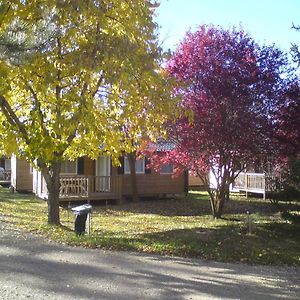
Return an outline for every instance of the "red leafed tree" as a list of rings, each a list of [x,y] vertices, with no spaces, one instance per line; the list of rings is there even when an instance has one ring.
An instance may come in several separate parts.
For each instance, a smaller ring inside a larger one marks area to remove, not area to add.
[[[291,51],[295,65],[298,75],[297,74],[293,76],[283,93],[282,100],[280,104],[280,108],[277,113],[276,128],[277,129],[276,134],[279,143],[278,147],[281,151],[280,152],[280,157],[290,157],[299,158],[300,152],[300,76],[299,78],[300,70],[300,49],[298,44],[292,44]],[[293,25],[293,29],[300,32],[300,26]]]
[[[280,174],[281,188],[283,188],[284,197],[288,199],[290,195],[294,200],[295,190],[299,196],[300,188],[300,79],[299,75],[300,69],[300,50],[299,45],[293,44],[291,48],[291,53],[299,76],[295,75],[290,81],[283,93],[281,104],[277,114],[276,127],[276,136],[278,154],[277,163],[281,170]],[[300,26],[293,26],[293,29],[300,31]]]
[[[210,198],[212,213],[215,218],[221,217],[224,205],[229,194],[229,186],[234,180],[238,172],[242,171],[242,165],[260,156],[267,154],[270,150],[273,122],[272,117],[278,106],[278,101],[281,90],[285,85],[282,74],[287,70],[287,63],[286,56],[279,50],[273,46],[266,46],[260,47],[245,32],[237,30],[227,30],[217,27],[203,25],[194,33],[188,32],[184,39],[167,64],[167,70],[172,78],[176,79],[178,83],[175,94],[182,97],[181,107],[187,112],[192,112],[192,118],[183,117],[168,125],[168,130],[170,137],[174,142],[175,148],[160,159],[161,163],[173,162],[176,170],[187,168],[195,172],[206,184]],[[214,187],[209,184],[207,174],[211,171],[215,180]]]
[[[300,83],[299,79],[294,79],[288,86],[286,91],[283,94],[283,100],[277,114],[276,133],[278,144],[278,148],[280,151],[280,157],[289,157],[300,158]]]

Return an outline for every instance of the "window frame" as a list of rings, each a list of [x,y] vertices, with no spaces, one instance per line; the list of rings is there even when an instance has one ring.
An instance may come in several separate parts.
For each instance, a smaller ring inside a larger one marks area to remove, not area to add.
[[[4,165],[4,169],[7,171],[11,171],[12,168],[11,164],[11,160],[12,159],[9,158],[5,159]]]
[[[63,165],[65,163],[75,163],[75,174],[74,172],[68,173],[62,172],[62,170],[60,174],[63,175],[77,175],[78,169],[78,162],[76,158],[74,161],[68,160],[63,161],[62,164]]]
[[[143,157],[138,159],[137,159],[135,163],[135,168],[136,174],[145,174],[145,157]],[[129,161],[127,157],[125,155],[124,160],[124,174],[130,174],[130,170]],[[137,171],[137,162],[142,160],[142,171]]]
[[[162,175],[173,175],[174,173],[174,164],[172,163],[168,163],[170,164],[164,164],[161,166],[160,173]],[[162,168],[164,167],[162,166],[170,166],[168,165],[172,165],[172,172],[164,172]]]

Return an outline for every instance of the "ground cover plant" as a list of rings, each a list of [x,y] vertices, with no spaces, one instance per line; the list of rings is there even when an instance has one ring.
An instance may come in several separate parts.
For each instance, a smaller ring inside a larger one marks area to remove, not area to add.
[[[215,220],[211,217],[208,194],[204,192],[190,192],[188,197],[179,199],[143,201],[139,203],[127,203],[120,205],[102,205],[93,207],[92,234],[78,237],[74,234],[74,215],[66,208],[60,208],[62,226],[53,226],[47,225],[47,206],[45,202],[37,199],[30,195],[13,194],[3,187],[0,191],[0,219],[24,230],[33,232],[62,243],[87,247],[145,252],[186,257],[196,257],[204,259],[229,262],[242,262],[264,264],[279,264],[300,265],[300,237],[299,232],[300,226],[282,218],[279,209],[269,202],[256,198],[247,199],[242,196],[231,196],[231,200],[227,203],[223,218]],[[285,203],[296,213],[300,211],[299,207],[292,203]],[[250,211],[250,216],[245,212]]]

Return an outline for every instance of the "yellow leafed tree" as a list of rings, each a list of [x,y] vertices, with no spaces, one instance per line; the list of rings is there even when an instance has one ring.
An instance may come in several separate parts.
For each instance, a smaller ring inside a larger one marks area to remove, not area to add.
[[[173,103],[168,94],[168,85],[160,68],[161,54],[157,45],[155,32],[157,28],[152,18],[155,4],[144,0],[127,1],[119,0],[86,1],[41,0],[20,1],[0,1],[0,106],[1,110],[0,123],[1,151],[7,154],[15,153],[29,161],[43,173],[48,189],[48,224],[59,224],[59,192],[60,186],[59,175],[62,161],[84,155],[95,158],[102,152],[110,155],[115,162],[123,151],[130,152],[135,151],[132,141],[144,137],[152,139],[162,134],[162,126],[173,108]]]

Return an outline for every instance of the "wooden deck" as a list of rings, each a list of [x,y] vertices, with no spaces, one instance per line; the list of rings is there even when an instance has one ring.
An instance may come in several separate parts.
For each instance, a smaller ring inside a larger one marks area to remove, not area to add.
[[[61,185],[60,192],[60,201],[80,201],[103,200],[109,200],[113,199],[117,200],[121,200],[122,194],[122,177],[118,176],[95,176],[75,175],[70,176],[61,176],[60,181]]]
[[[265,199],[267,193],[272,191],[272,187],[271,176],[267,176],[263,173],[251,173],[243,172],[238,175],[233,184],[232,189],[234,191],[242,191],[246,193],[246,198],[248,195],[248,193],[253,193],[262,194],[264,199]]]
[[[0,184],[9,185],[11,184],[11,170],[4,170],[4,172],[0,174]]]

